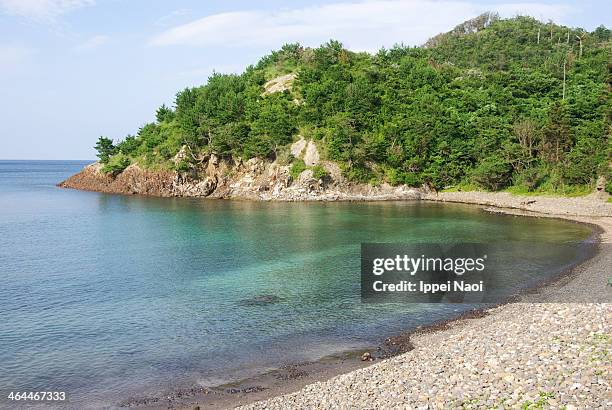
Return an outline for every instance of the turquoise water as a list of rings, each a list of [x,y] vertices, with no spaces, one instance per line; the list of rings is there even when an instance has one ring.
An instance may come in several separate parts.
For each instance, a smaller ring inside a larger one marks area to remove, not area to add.
[[[344,350],[375,345],[393,333],[448,316],[458,309],[457,305],[429,304],[364,304],[360,303],[359,260],[360,242],[420,242],[513,240],[517,241],[584,240],[591,232],[586,226],[557,220],[520,218],[487,214],[473,207],[412,202],[360,203],[269,203],[192,199],[165,199],[110,195],[55,188],[55,184],[81,169],[85,162],[0,161],[0,318],[0,393],[16,390],[59,390],[68,392],[73,408],[112,406],[129,397],[153,395],[182,386],[212,385],[254,374],[279,365],[313,359]],[[255,303],[260,296],[273,296],[276,303]],[[517,270],[517,282],[534,274]]]

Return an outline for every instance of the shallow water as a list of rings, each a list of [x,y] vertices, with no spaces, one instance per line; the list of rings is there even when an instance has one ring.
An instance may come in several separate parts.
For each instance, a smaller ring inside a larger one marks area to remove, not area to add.
[[[392,333],[446,317],[464,306],[436,304],[364,304],[360,302],[359,259],[360,242],[521,241],[582,241],[591,234],[588,227],[565,221],[490,215],[474,207],[413,202],[357,203],[269,203],[192,199],[164,199],[110,195],[55,188],[55,184],[81,169],[85,162],[0,161],[0,318],[0,388],[3,400],[10,390],[59,390],[68,392],[72,408],[111,406],[130,396],[144,396],[182,386],[216,384],[243,377],[290,362],[312,360],[331,353],[377,344]],[[517,284],[538,275],[509,251],[508,259],[515,262]],[[573,255],[557,255],[560,267]]]

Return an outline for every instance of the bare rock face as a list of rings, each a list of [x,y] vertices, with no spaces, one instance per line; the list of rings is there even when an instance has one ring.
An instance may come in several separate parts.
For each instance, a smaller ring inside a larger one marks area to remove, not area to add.
[[[266,165],[262,159],[258,158],[251,158],[245,163],[245,167],[247,171],[247,172],[251,173],[255,175],[260,174],[265,170],[266,166]]]
[[[209,196],[216,189],[218,180],[216,176],[208,177],[200,181],[192,181],[182,182],[178,175],[173,186],[172,196],[204,197]]]
[[[316,146],[312,140],[310,140],[306,146],[306,150],[304,154],[304,161],[307,166],[314,166],[319,164],[320,157]]]
[[[290,148],[291,152],[292,155],[296,158],[300,158],[305,147],[306,147],[307,143],[307,142],[301,134],[299,140],[293,143]]]
[[[59,184],[60,187],[71,188],[111,193],[134,194],[138,194],[156,196],[173,196],[173,186],[175,178],[175,173],[171,171],[158,171],[144,170],[135,164],[131,165],[115,177],[105,174],[101,170],[103,165],[96,163],[87,166],[81,171]]]
[[[342,184],[346,182],[344,176],[342,175],[342,171],[339,166],[335,163],[330,161],[323,161],[321,164],[326,171],[329,175],[332,183],[337,184]]]
[[[311,140],[305,140],[303,136],[300,136],[299,140],[293,143],[290,148],[291,153],[295,158],[302,159],[307,166],[314,166],[319,164],[320,160],[320,156],[317,148],[315,143]]]
[[[307,190],[307,192],[311,192],[315,191],[320,190],[321,186],[320,181],[314,178],[312,170],[308,169],[302,172],[299,176],[297,182],[298,185]]]
[[[272,94],[278,92],[283,92],[286,90],[290,90],[293,82],[296,76],[294,73],[284,75],[280,76],[273,79],[264,84],[264,90],[263,95]]]

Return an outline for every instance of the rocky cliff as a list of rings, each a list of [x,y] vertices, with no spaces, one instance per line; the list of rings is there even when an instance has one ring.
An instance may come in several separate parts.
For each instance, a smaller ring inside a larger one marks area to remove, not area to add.
[[[229,158],[220,158],[214,155],[198,158],[197,165],[187,172],[147,170],[134,163],[117,175],[109,175],[102,172],[102,164],[96,163],[86,166],[83,170],[60,183],[60,187],[111,193],[148,195],[166,197],[197,197],[295,201],[304,200],[363,200],[418,199],[421,194],[419,190],[405,186],[394,187],[387,184],[376,186],[352,183],[344,178],[337,164],[327,161],[321,161],[314,142],[301,139],[291,146],[292,155],[303,160],[307,166],[319,165],[325,169],[327,175],[320,179],[315,178],[311,169],[303,170],[296,179],[291,177],[290,166],[255,158],[245,161]]]

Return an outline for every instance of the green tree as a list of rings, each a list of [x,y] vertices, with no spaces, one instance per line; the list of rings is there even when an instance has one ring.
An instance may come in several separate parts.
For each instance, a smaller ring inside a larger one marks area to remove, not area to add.
[[[167,122],[169,122],[173,120],[174,116],[174,112],[164,104],[161,105],[156,112],[156,119],[158,123]]]
[[[106,137],[101,136],[94,147],[98,153],[97,152],[97,156],[102,163],[108,163],[111,156],[115,153],[116,149],[115,145],[114,145],[112,140]]]
[[[135,155],[138,150],[141,144],[141,140],[136,137],[137,136],[128,135],[124,140],[117,144],[116,148],[120,152],[127,155]]]
[[[498,156],[491,156],[480,163],[473,171],[473,179],[482,187],[492,191],[496,191],[506,187],[511,183],[512,167],[506,160]]]
[[[558,163],[563,159],[565,154],[571,147],[573,143],[569,118],[565,104],[555,102],[550,110],[548,121],[542,132],[542,137],[541,152],[544,159],[549,162]]]

